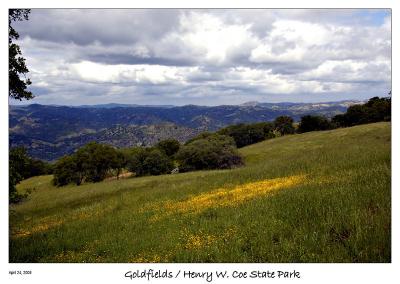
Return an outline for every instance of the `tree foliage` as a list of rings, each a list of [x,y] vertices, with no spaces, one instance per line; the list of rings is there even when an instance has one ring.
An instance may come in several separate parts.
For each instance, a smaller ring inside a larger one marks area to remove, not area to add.
[[[157,143],[155,147],[159,149],[163,152],[168,156],[171,157],[178,152],[178,151],[180,147],[180,142],[175,139],[166,139]]]
[[[143,171],[145,174],[152,175],[159,175],[163,174],[170,173],[173,168],[173,164],[171,160],[166,154],[162,152],[158,149],[153,149],[147,153],[147,156],[143,162]]]
[[[82,182],[77,169],[77,165],[75,156],[64,156],[58,160],[54,167],[54,174],[53,181],[54,185],[59,186],[64,186],[71,183],[74,183],[78,185]]]
[[[25,59],[22,55],[20,47],[14,41],[18,39],[19,35],[17,31],[11,26],[12,22],[19,21],[28,20],[28,16],[31,10],[28,9],[10,9],[9,12],[9,43],[8,41],[9,47],[9,97],[19,100],[26,99],[28,100],[33,98],[33,94],[26,88],[31,84],[30,78],[22,79],[20,78],[22,75],[24,78],[29,71],[25,63]]]
[[[43,175],[52,174],[52,169],[53,171],[52,165],[46,162],[41,160],[29,158],[29,167],[27,172],[27,176],[24,178],[28,178],[30,177]]]
[[[98,182],[104,180],[109,170],[113,168],[118,167],[117,162],[117,155],[116,150],[112,147],[108,145],[100,144],[95,142],[91,142],[86,145],[82,147],[77,151],[75,155],[77,159],[77,164],[80,174],[88,181],[94,182]]]
[[[9,199],[11,203],[17,202],[21,200],[23,196],[18,194],[16,190],[16,185],[21,181],[28,178],[35,176],[49,174],[52,172],[52,167],[49,163],[39,160],[30,158],[27,153],[26,149],[23,147],[16,147],[11,149],[10,148],[9,157]]]
[[[225,135],[215,134],[202,139],[196,140],[184,146],[178,151],[177,156],[180,171],[184,172],[196,170],[211,169],[226,169],[235,167],[243,164],[242,158],[237,151],[235,141],[230,137]]]
[[[214,135],[214,133],[206,131],[204,132],[203,132],[185,142],[185,145],[187,145],[193,142],[194,141],[201,139],[207,138],[208,137]]]
[[[126,167],[126,162],[127,164],[126,158],[122,151],[118,150],[116,150],[116,155],[115,155],[113,160],[112,161],[111,166],[116,172],[116,176],[118,180],[122,171],[122,169]]]
[[[112,147],[108,145],[100,144],[95,142],[91,142],[77,150],[77,152],[70,156],[65,156],[56,162],[54,169],[54,185],[61,186],[71,183],[78,185],[85,181],[90,182],[98,182],[104,180],[112,170],[116,170],[118,176],[125,162],[122,153],[120,153]]]
[[[278,116],[274,121],[274,126],[275,130],[279,132],[282,135],[293,134],[295,131],[293,124],[294,123],[293,118],[292,118],[288,116]]]
[[[23,197],[22,195],[17,193],[16,186],[19,182],[23,180],[24,176],[24,171],[25,173],[28,163],[28,158],[26,154],[26,150],[22,147],[18,147],[10,150],[9,155],[9,203],[16,203],[20,201]]]
[[[134,172],[136,176],[153,175],[158,175],[170,173],[173,168],[173,163],[172,159],[168,156],[164,152],[157,148],[149,148],[138,147],[130,149],[132,151],[128,154],[127,161],[127,167],[129,171]]]
[[[383,121],[391,121],[391,97],[381,97],[383,98],[376,97],[372,97],[366,104],[356,105],[350,106],[344,114],[337,115],[332,118],[332,122],[338,127],[345,127],[368,123]]]
[[[333,127],[331,123],[327,118],[323,116],[313,115],[307,115],[302,117],[301,116],[301,120],[299,124],[298,131],[300,133],[308,132],[313,131],[318,131],[332,129]]]
[[[139,147],[134,147],[136,148],[131,148],[129,152],[126,157],[127,163],[126,162],[127,169],[131,172],[135,173],[136,176],[141,176],[145,175],[145,172],[143,168],[143,164],[148,155],[149,148]]]
[[[240,124],[229,126],[218,131],[217,133],[222,135],[226,135],[232,137],[235,142],[237,147],[240,148],[252,144],[262,141],[268,138],[272,137],[273,125],[270,123],[264,122],[259,123],[249,124]]]

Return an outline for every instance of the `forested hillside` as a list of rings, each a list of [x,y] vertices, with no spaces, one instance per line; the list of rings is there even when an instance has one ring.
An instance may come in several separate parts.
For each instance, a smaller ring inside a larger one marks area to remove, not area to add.
[[[350,101],[343,102],[306,104],[302,103],[254,103],[235,106],[220,106],[210,107],[189,105],[180,107],[162,106],[109,105],[73,107],[59,106],[47,106],[35,104],[23,107],[19,106],[10,106],[9,121],[10,133],[9,138],[11,147],[24,146],[32,157],[50,161],[54,160],[66,154],[71,154],[73,151],[91,141],[95,141],[110,144],[117,147],[124,147],[141,145],[150,146],[163,139],[174,138],[183,142],[203,131],[216,130],[231,124],[270,121],[281,115],[291,116],[295,121],[305,114],[318,114],[330,117],[345,112],[348,106],[358,102]]]

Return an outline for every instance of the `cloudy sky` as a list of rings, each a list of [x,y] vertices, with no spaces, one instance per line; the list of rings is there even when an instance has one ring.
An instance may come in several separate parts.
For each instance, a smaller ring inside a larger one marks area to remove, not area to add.
[[[175,105],[196,104],[205,105],[238,104],[249,101],[272,102],[316,102],[367,98],[386,95],[391,88],[391,10],[172,10],[71,10],[33,9],[29,21],[13,23],[20,36],[19,43],[30,70],[29,76],[33,82],[31,88],[36,97],[28,103],[76,105],[110,103],[149,104],[171,104]]]

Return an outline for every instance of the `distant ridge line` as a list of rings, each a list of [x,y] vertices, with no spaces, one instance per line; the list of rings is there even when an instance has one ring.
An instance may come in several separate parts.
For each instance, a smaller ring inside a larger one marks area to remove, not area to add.
[[[99,104],[87,105],[89,104],[81,105],[68,105],[46,104],[40,104],[36,103],[32,104],[9,104],[9,107],[16,108],[32,107],[39,106],[65,107],[74,108],[138,108],[142,107],[155,108],[169,108],[192,107],[204,107],[209,108],[226,106],[227,107],[248,107],[265,106],[263,107],[272,106],[287,106],[304,105],[308,105],[341,104],[347,103],[350,104],[359,104],[367,102],[367,100],[342,100],[338,101],[318,102],[265,102],[251,101],[240,104],[224,105],[226,104],[212,106],[200,105],[193,104],[181,105],[161,105],[121,104],[117,103]]]

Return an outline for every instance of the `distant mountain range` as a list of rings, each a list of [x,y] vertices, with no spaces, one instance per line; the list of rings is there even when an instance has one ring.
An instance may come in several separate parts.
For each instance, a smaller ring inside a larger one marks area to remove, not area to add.
[[[231,124],[270,121],[281,115],[289,115],[298,121],[304,114],[320,114],[330,117],[337,114],[345,112],[348,106],[363,102],[357,101],[342,101],[338,102],[310,103],[270,103],[248,102],[241,105],[201,106],[192,105],[180,106],[161,105],[157,106],[147,105],[109,104],[77,106],[64,106],[32,104],[25,106],[9,106],[9,138],[10,146],[25,146],[31,156],[43,160],[52,161],[66,154],[70,154],[78,148],[91,141],[96,141],[113,145],[117,147],[128,147],[140,145],[147,146],[153,145],[162,139],[173,138],[183,142],[203,131],[213,131]]]

